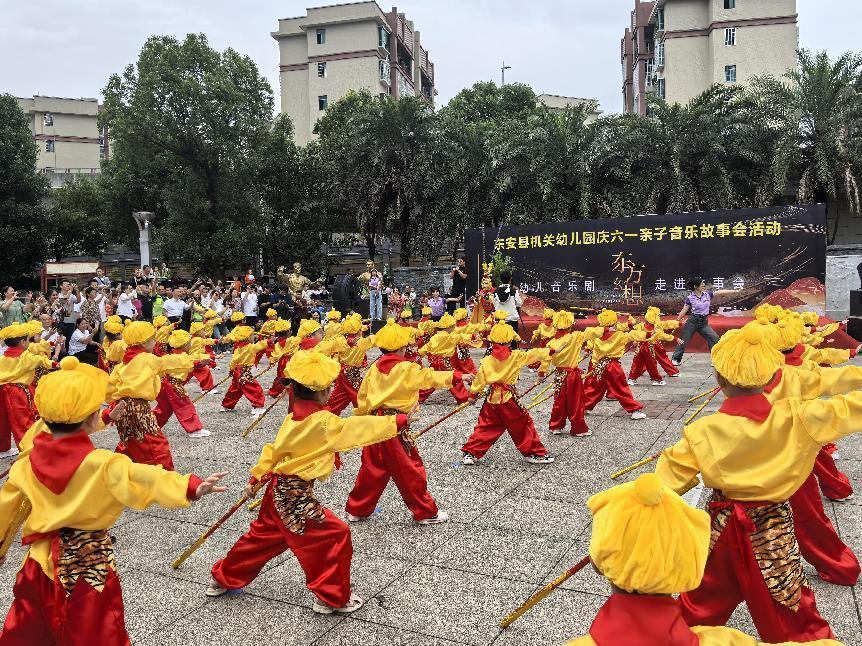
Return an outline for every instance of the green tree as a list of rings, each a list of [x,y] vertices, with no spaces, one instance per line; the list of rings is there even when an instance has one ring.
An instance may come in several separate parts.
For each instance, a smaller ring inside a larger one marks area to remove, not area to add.
[[[105,224],[107,214],[101,182],[82,176],[51,193],[50,206],[47,211],[46,236],[50,256],[58,260],[65,257],[76,255],[84,255],[97,256],[103,252],[107,241],[107,235]]]
[[[122,205],[118,230],[130,231],[132,209],[154,211],[157,243],[167,257],[188,261],[209,272],[218,272],[227,267],[244,267],[256,256],[261,239],[260,205],[254,187],[254,152],[267,141],[273,108],[272,91],[252,60],[231,49],[219,52],[210,47],[204,34],[189,34],[182,42],[167,36],[148,38],[135,65],[128,66],[122,74],[112,75],[105,89],[101,125],[108,127],[112,138],[111,159],[104,167],[114,204]]]
[[[47,191],[47,182],[36,171],[37,152],[27,118],[14,97],[4,93],[0,98],[0,237],[4,242],[3,262],[0,266],[0,283],[7,284],[31,277],[36,268],[45,258],[45,216],[41,201]]]

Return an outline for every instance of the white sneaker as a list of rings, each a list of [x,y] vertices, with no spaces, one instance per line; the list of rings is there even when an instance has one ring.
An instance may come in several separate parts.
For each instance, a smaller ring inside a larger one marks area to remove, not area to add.
[[[475,465],[478,460],[476,457],[469,453],[464,453],[462,460],[462,464],[467,465]]]
[[[356,523],[368,520],[370,518],[369,516],[363,517],[352,515],[354,514],[347,513],[347,521],[351,523]]]
[[[0,458],[4,458],[17,456],[20,453],[17,447],[13,445],[8,451],[0,452]]]
[[[549,464],[554,462],[555,458],[549,455],[542,456],[534,455],[525,456],[525,460],[533,464]]]
[[[222,406],[220,410],[220,412],[225,413],[231,413],[235,410],[234,409],[230,409],[223,406]]]
[[[188,433],[188,437],[193,438],[202,438],[211,436],[211,432],[204,428],[199,430],[191,433]]]
[[[211,395],[219,394],[220,392],[218,389],[214,388],[208,391],[204,391],[208,394],[213,394]]]
[[[551,434],[554,435],[562,435],[566,433],[565,429],[563,428],[559,428],[561,429],[550,429]]]
[[[840,455],[838,451],[836,451],[831,454],[833,460],[837,460],[840,459]]]
[[[588,430],[584,433],[578,434],[572,434],[572,437],[581,438],[583,438],[588,437],[593,435],[593,431],[592,430]]]
[[[636,380],[629,378],[627,381],[628,385],[632,386],[636,384]]]
[[[645,419],[647,416],[644,412],[639,410],[632,413],[631,418],[633,420],[638,420]]]
[[[229,591],[225,588],[220,586],[215,580],[211,580],[210,584],[205,591],[205,595],[209,597],[218,597],[224,595]]]
[[[437,515],[434,517],[417,521],[415,522],[420,525],[429,525],[440,524],[449,521],[449,514],[444,511],[439,511]]]
[[[261,408],[252,408],[251,414],[252,418],[256,418],[258,417],[265,412],[266,409],[263,407],[259,407]]]
[[[316,598],[315,599],[312,608],[313,611],[320,614],[330,614],[334,613],[343,614],[349,614],[354,612],[362,607],[365,600],[352,593],[350,599],[346,605],[340,608],[336,608],[323,603]]]
[[[681,362],[680,360],[672,359],[672,363],[676,366],[678,366],[682,363]]]
[[[848,501],[854,498],[855,497],[855,493],[851,493],[850,495],[844,498],[836,499],[830,499],[834,502],[836,502],[840,503]]]
[[[676,373],[668,376],[671,378],[679,378],[681,375],[682,374],[678,372]]]
[[[667,383],[663,380],[656,381],[654,380],[650,382],[652,386],[665,386],[666,384]]]

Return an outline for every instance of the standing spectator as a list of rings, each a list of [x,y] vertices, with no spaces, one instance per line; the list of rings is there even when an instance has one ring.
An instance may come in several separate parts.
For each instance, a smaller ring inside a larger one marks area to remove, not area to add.
[[[278,317],[286,320],[290,319],[293,307],[293,299],[287,291],[286,286],[281,285],[277,294],[273,296],[272,301],[273,305],[277,312]]]
[[[43,314],[38,318],[42,324],[42,331],[41,336],[42,340],[48,341],[52,347],[52,360],[55,361],[59,360],[60,354],[63,349],[65,344],[65,340],[57,329],[56,321],[48,314]]]
[[[148,265],[144,265],[142,271],[143,277],[146,282],[150,284],[151,288],[153,287],[157,280],[154,270]]]
[[[459,257],[456,266],[451,269],[452,286],[450,292],[446,297],[447,309],[450,314],[456,309],[463,306],[464,297],[466,292],[467,272],[466,263],[464,257]]]
[[[389,289],[388,310],[388,316],[395,319],[396,321],[399,320],[400,314],[404,307],[405,299],[401,294],[397,287],[393,287]]]
[[[520,290],[511,286],[511,273],[507,270],[503,270],[500,275],[500,284],[494,292],[493,301],[496,310],[502,310],[507,312],[507,317],[506,321],[517,333],[519,328],[520,315],[519,310],[523,303],[523,299]]]
[[[373,320],[382,320],[382,298],[383,282],[377,269],[371,269],[368,286],[369,290],[370,306],[370,318]]]
[[[84,293],[85,297],[80,309],[80,317],[88,322],[90,327],[94,332],[94,337],[100,328],[101,320],[99,308],[96,298],[100,295],[95,287],[88,287]]]
[[[164,302],[170,297],[166,293],[166,289],[164,285],[158,285],[156,288],[155,294],[152,305],[152,314],[153,318],[163,315]]]
[[[96,351],[97,345],[95,341],[88,321],[83,318],[78,318],[75,329],[69,341],[69,354],[77,357],[81,362],[96,366],[99,360]]]
[[[410,285],[405,285],[404,289],[402,294],[405,300],[405,308],[414,309],[416,305],[417,295],[416,293]]]
[[[431,296],[428,300],[427,303],[431,310],[432,320],[437,321],[441,318],[446,311],[446,304],[443,298],[441,297],[439,289],[434,289]]]
[[[248,268],[248,269],[244,278],[245,285],[254,284],[256,280],[252,268]]]
[[[172,272],[167,266],[165,262],[162,262],[158,272],[157,277],[159,284],[167,286],[171,286],[172,282]]]
[[[183,298],[184,296],[183,288],[179,287],[172,290],[172,295],[168,300],[164,301],[163,308],[163,312],[170,322],[175,323],[180,322],[183,316],[190,306]]]
[[[58,302],[61,310],[63,335],[67,340],[67,344],[76,328],[77,316],[75,310],[75,306],[78,302],[79,297],[77,293],[77,287],[72,285],[71,281],[67,279],[62,279],[60,286],[60,292],[58,296]]]
[[[210,286],[209,285],[205,285],[200,288],[200,302],[201,306],[205,309],[211,309],[213,298]]]
[[[138,290],[138,299],[140,303],[140,315],[143,320],[151,322],[153,318],[153,314],[154,298],[150,290],[150,285],[145,283]]]
[[[131,283],[126,283],[123,287],[121,292],[117,298],[117,313],[124,322],[129,319],[134,320],[137,315],[133,302],[137,297],[137,293],[135,292]]]
[[[17,322],[24,323],[26,320],[24,313],[23,303],[18,298],[18,293],[12,286],[7,286],[4,291],[4,300],[0,307],[0,327],[5,327]]]
[[[686,346],[696,332],[706,340],[710,350],[719,340],[719,335],[709,326],[708,318],[714,293],[712,289],[708,289],[704,280],[698,276],[690,280],[688,284],[690,292],[676,319],[681,320],[689,313],[679,337],[678,344],[672,356],[672,361],[676,366],[680,365]]]
[[[134,274],[131,280],[129,281],[135,290],[142,284],[146,282],[143,275],[143,271],[140,267],[134,269]]]
[[[253,283],[246,284],[246,290],[242,293],[241,302],[241,310],[246,318],[246,325],[253,328],[256,326],[258,314],[258,295],[255,287]]]
[[[96,271],[96,275],[91,282],[95,281],[98,287],[110,287],[111,283],[110,279],[106,275],[104,269],[99,266]]]

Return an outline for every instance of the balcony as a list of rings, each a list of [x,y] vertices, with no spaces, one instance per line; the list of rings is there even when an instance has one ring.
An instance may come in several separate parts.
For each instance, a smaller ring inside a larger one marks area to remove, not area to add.
[[[397,38],[406,46],[409,51],[413,52],[414,44],[412,22],[407,20],[406,19],[404,14],[398,14],[397,29]]]
[[[425,74],[433,85],[434,79],[434,64],[431,62],[427,50],[420,46],[420,68]]]
[[[388,60],[381,59],[379,62],[379,79],[381,83],[388,87],[392,86],[391,85],[391,66]]]
[[[101,172],[101,168],[49,168],[40,169],[39,172],[47,177],[51,188],[61,188],[70,182],[76,177],[83,175],[95,176]]]

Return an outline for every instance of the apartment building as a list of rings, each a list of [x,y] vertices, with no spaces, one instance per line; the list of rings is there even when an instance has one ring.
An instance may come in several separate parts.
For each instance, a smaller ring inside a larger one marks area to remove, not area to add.
[[[621,45],[621,57],[623,84],[622,89],[624,112],[646,115],[646,93],[652,90],[655,77],[654,58],[654,27],[649,21],[655,7],[655,0],[635,0],[635,7],[631,12],[629,25],[625,30]]]
[[[669,101],[684,103],[716,83],[745,83],[759,75],[780,76],[796,66],[798,43],[798,17],[795,0],[656,0],[650,19],[655,35],[655,91]]]
[[[37,171],[48,176],[52,187],[60,187],[76,175],[100,173],[100,161],[108,155],[108,142],[99,129],[97,121],[100,107],[96,98],[62,98],[37,95],[31,98],[17,98],[19,105],[28,116],[30,128],[38,148]]]
[[[352,90],[366,89],[375,94],[397,97],[414,94],[424,98],[432,107],[436,93],[434,65],[421,42],[421,35],[413,23],[395,7],[385,14],[374,0],[306,9],[306,16],[280,19],[278,30],[270,35],[278,42],[280,59],[281,111],[292,118],[295,128],[295,141],[302,146],[314,138],[314,126],[328,106]]]
[[[599,102],[595,99],[590,99],[549,94],[541,94],[537,96],[537,103],[541,104],[553,111],[563,110],[567,108],[584,104],[588,105],[589,110],[586,120],[588,124],[598,119],[602,112],[599,108]]]

